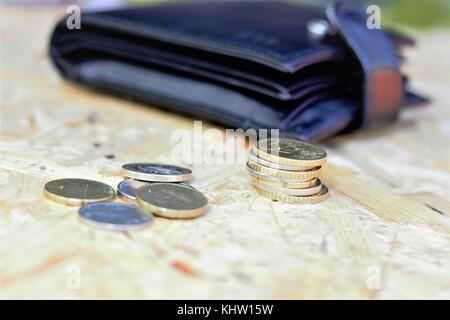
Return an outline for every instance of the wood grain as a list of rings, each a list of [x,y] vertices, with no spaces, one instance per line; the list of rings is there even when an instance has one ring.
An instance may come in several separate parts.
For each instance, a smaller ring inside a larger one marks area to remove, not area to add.
[[[323,144],[330,157],[321,177],[331,190],[330,199],[322,204],[299,206],[273,202],[256,195],[243,165],[215,165],[197,164],[179,158],[177,163],[192,167],[195,185],[210,199],[210,210],[204,217],[179,222],[158,217],[148,230],[127,233],[103,231],[87,227],[78,221],[76,208],[56,204],[44,198],[41,187],[52,178],[81,177],[99,180],[114,186],[121,180],[120,168],[123,163],[134,161],[169,161],[173,144],[171,134],[178,128],[193,129],[193,120],[155,108],[89,91],[61,81],[46,55],[49,32],[63,11],[1,6],[0,241],[0,298],[200,298],[276,299],[345,298],[369,299],[412,298],[450,298],[450,241],[449,202],[450,196],[449,59],[449,41],[448,30],[418,35],[418,48],[409,51],[406,69],[413,79],[412,86],[432,97],[432,103],[426,107],[404,110],[396,124],[335,138]],[[375,278],[380,284],[379,289],[370,285]],[[211,128],[214,124],[204,124],[204,128]]]

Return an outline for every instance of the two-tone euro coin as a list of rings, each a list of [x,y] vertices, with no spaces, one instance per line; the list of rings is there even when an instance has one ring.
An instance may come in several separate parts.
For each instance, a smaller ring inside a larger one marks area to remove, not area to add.
[[[316,178],[314,185],[311,186],[306,188],[295,188],[297,189],[278,187],[269,185],[261,183],[253,182],[253,185],[257,188],[264,191],[269,192],[277,193],[290,196],[309,196],[317,194],[322,190],[322,184],[320,180]]]
[[[84,179],[70,178],[60,179],[49,181],[44,187],[44,195],[51,200],[55,202],[67,205],[75,205],[73,206],[83,205],[87,203],[110,200],[114,198],[115,194],[114,189],[108,185],[97,181]]]
[[[291,139],[265,139],[259,141],[255,146],[255,152],[257,156],[271,162],[286,165],[300,167],[314,167],[321,166],[326,160],[327,153],[319,146],[302,141]]]
[[[249,161],[246,165],[251,168],[255,171],[263,175],[268,176],[296,180],[309,180],[318,177],[321,171],[321,167],[315,167],[307,170],[301,171],[291,171],[276,169],[268,167]]]
[[[199,191],[189,186],[181,184],[163,183],[155,183],[139,188],[136,192],[138,206],[147,212],[163,217],[170,218],[184,219],[197,217],[205,213],[207,209],[208,199]]]
[[[277,163],[266,160],[265,159],[260,157],[255,153],[254,148],[250,148],[248,155],[248,161],[254,163],[256,163],[262,166],[269,167],[273,169],[283,170],[288,171],[305,171],[311,169],[311,167],[304,167],[294,166],[282,164]]]
[[[296,189],[307,188],[311,187],[315,184],[317,179],[315,178],[310,180],[291,182],[279,182],[259,177],[253,176],[251,176],[252,182],[253,183],[270,186],[270,187],[283,188]]]
[[[280,183],[285,183],[289,184],[294,183],[301,183],[306,182],[311,180],[313,178],[299,179],[294,179],[278,177],[273,176],[265,174],[262,173],[255,170],[247,163],[247,164],[246,168],[252,177],[269,181]]]
[[[319,193],[313,195],[307,196],[295,196],[287,195],[276,192],[271,192],[264,190],[260,189],[256,187],[255,188],[259,194],[267,198],[278,201],[283,203],[298,204],[316,204],[325,201],[329,196],[328,188],[324,185],[322,185],[322,188]]]
[[[122,166],[123,173],[125,177],[144,181],[153,182],[182,182],[187,181],[192,179],[192,172],[190,169],[174,165],[169,165],[150,163],[130,163]]]

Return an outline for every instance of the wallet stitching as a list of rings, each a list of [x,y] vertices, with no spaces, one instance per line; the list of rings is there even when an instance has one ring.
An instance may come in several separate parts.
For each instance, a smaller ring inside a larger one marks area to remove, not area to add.
[[[212,43],[216,43],[220,45],[225,45],[231,48],[244,49],[250,50],[252,53],[261,54],[261,53],[276,59],[280,63],[290,62],[301,57],[307,60],[318,59],[325,57],[333,56],[335,54],[334,50],[324,47],[321,51],[314,48],[306,49],[297,50],[287,56],[278,54],[257,46],[237,44],[237,42],[212,39],[208,37],[201,37],[197,34],[185,31],[186,32],[179,32],[170,30],[160,24],[146,22],[146,24],[134,21],[127,18],[121,17],[111,12],[105,13],[95,13],[90,15],[93,16],[105,19],[120,21],[132,27],[139,27],[147,31],[168,32],[177,36],[188,36]],[[285,61],[286,58],[289,61]]]

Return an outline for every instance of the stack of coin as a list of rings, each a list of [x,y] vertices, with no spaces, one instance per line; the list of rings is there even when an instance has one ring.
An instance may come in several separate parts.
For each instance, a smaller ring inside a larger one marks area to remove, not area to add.
[[[299,204],[312,204],[321,202],[327,199],[328,195],[328,189],[318,178],[321,170],[321,166],[326,162],[326,152],[318,146],[298,140],[288,139],[265,139],[260,141],[249,150],[247,166],[247,169],[251,176],[253,185],[258,193],[263,196],[281,202]]]

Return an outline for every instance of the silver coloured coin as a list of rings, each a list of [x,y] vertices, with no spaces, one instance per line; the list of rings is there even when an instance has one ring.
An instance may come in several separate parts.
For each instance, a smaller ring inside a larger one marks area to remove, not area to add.
[[[128,186],[134,191],[145,185],[147,185],[151,183],[152,182],[138,180],[129,178],[128,179],[124,180],[128,182]]]
[[[117,186],[117,193],[119,197],[126,201],[130,202],[134,204],[136,200],[136,198],[135,189],[132,187],[131,182],[134,179],[128,179],[130,180],[125,180],[120,182]]]
[[[89,225],[100,228],[111,230],[135,230],[142,229],[149,226],[153,219],[153,216],[142,211],[135,206],[114,202],[96,202],[84,206],[79,209],[79,217],[81,221]]]
[[[173,165],[169,165],[150,163],[130,163],[122,166],[124,176],[135,179],[144,181],[155,182],[182,182],[187,181],[192,179],[192,172],[190,169],[178,166]]]

